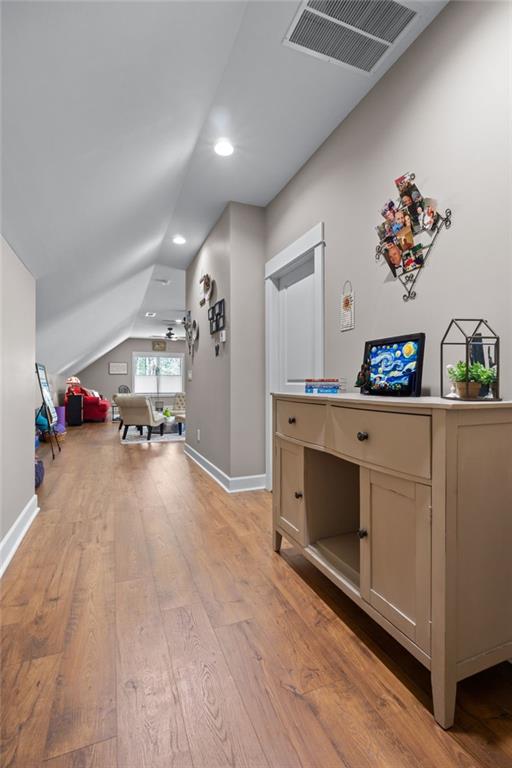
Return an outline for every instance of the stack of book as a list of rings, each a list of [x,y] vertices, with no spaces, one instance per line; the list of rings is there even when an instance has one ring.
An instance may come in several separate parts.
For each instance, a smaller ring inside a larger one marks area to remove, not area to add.
[[[318,379],[305,379],[305,393],[314,394],[338,394],[340,389],[340,381],[336,378],[322,378]]]

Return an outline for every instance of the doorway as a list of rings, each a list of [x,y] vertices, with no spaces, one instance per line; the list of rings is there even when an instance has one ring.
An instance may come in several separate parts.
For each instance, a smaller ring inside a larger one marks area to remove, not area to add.
[[[266,486],[269,491],[272,487],[272,407],[270,393],[275,392],[304,393],[304,379],[322,377],[324,372],[324,227],[323,222],[317,225],[266,263],[265,278],[266,325]]]

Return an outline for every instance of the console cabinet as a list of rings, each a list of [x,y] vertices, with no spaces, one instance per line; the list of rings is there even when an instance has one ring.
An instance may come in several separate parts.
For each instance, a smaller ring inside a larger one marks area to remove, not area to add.
[[[353,395],[325,396],[274,394],[273,399],[273,546],[278,552],[284,535],[314,564],[431,671],[435,719],[446,729],[453,724],[457,681],[512,656],[512,559],[509,555],[512,544],[512,403],[459,402],[436,398],[380,399]]]

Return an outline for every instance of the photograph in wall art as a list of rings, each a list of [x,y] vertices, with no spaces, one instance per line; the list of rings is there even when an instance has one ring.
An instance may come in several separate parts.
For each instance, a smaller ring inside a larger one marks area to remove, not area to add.
[[[397,237],[390,236],[386,238],[383,247],[383,252],[387,263],[394,277],[396,277],[402,273],[403,269],[403,265],[402,260],[403,256],[403,252]]]
[[[414,247],[414,238],[412,229],[408,226],[403,226],[396,234],[396,238],[402,250],[402,251],[406,251]]]
[[[420,222],[423,229],[430,231],[435,228],[438,221],[439,216],[437,212],[437,201],[432,198],[424,198],[424,207]]]

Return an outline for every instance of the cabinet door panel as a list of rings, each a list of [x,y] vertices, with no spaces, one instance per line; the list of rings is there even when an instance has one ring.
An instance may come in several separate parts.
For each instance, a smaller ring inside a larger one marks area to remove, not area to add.
[[[430,620],[431,544],[430,487],[370,471],[361,469],[361,524],[369,533],[361,542],[362,573],[361,578],[361,595],[378,611],[425,651],[430,651]]]
[[[290,535],[294,540],[301,544],[305,543],[304,477],[304,462],[302,446],[277,438],[276,443],[276,473],[278,481],[275,489],[274,508],[275,524]]]

